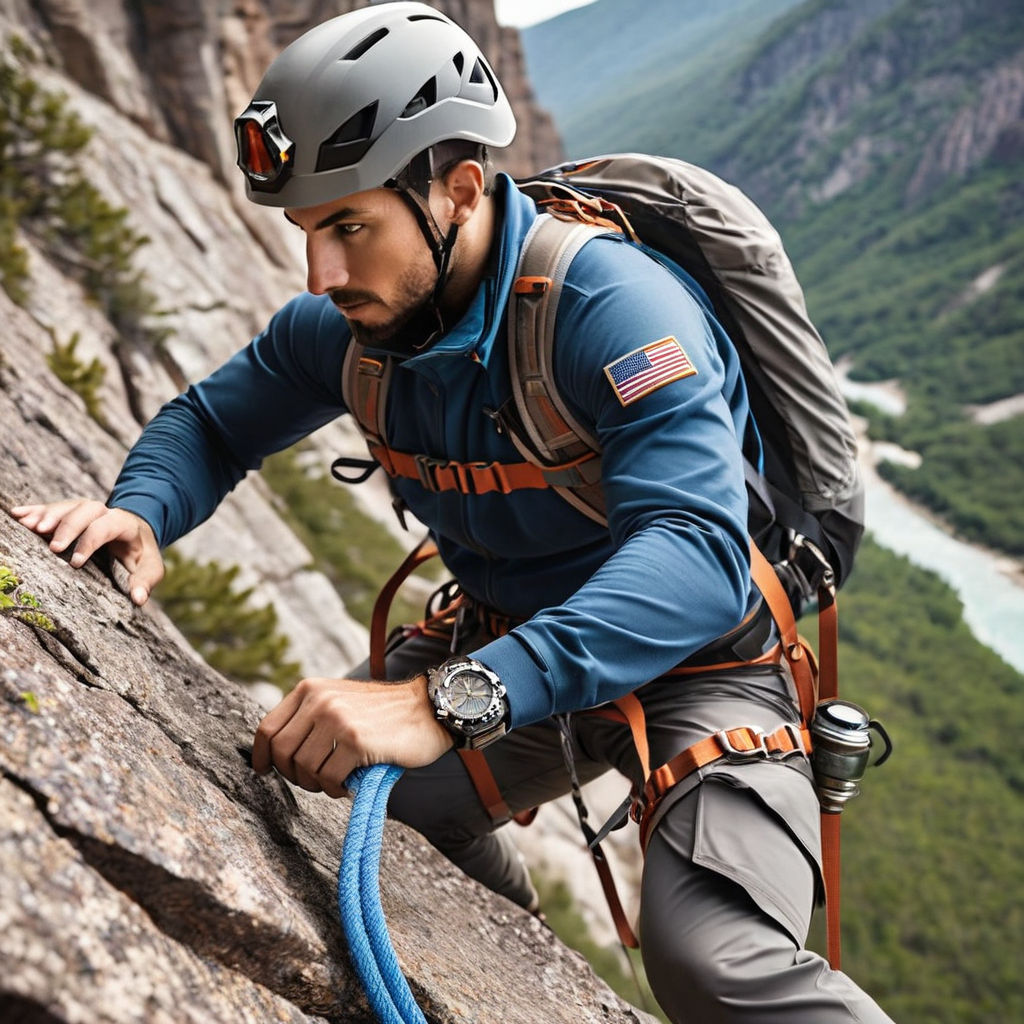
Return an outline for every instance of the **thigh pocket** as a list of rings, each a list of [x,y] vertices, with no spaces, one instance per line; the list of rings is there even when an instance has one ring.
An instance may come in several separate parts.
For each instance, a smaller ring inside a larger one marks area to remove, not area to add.
[[[801,947],[805,941],[815,898],[823,891],[819,866],[820,834],[817,800],[811,784],[804,775],[780,765],[758,764],[736,768],[730,767],[709,773],[698,788],[692,861],[738,883],[761,909],[782,926]]]

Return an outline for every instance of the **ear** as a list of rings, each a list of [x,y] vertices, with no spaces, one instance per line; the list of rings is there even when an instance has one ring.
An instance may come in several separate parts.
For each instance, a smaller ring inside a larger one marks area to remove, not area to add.
[[[461,226],[468,222],[479,205],[484,193],[484,170],[479,162],[472,160],[463,160],[448,170],[441,181],[437,182],[443,193],[451,222]]]

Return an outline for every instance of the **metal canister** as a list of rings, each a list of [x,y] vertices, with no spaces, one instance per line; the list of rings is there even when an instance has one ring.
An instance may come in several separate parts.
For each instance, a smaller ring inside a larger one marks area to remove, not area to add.
[[[848,801],[860,793],[859,784],[869,763],[872,741],[872,730],[878,732],[885,744],[885,750],[874,764],[880,764],[887,759],[892,749],[891,742],[883,727],[869,716],[860,706],[847,701],[836,699],[819,704],[810,726],[813,744],[811,762],[820,804],[823,810],[829,813],[840,813]]]

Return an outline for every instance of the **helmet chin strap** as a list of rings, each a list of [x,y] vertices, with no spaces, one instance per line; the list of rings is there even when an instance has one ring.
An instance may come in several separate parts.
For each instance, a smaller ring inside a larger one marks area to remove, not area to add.
[[[453,223],[446,234],[442,232],[429,208],[426,198],[420,193],[409,188],[400,186],[397,191],[412,211],[429,248],[437,270],[436,282],[426,305],[436,318],[437,327],[418,348],[424,348],[435,340],[445,329],[440,309],[440,297],[448,281],[451,255],[458,237],[458,225]]]
[[[434,176],[434,157],[432,151],[428,150],[417,155],[397,177],[388,183],[405,202],[413,214],[429,249],[437,270],[435,285],[426,304],[424,320],[435,321],[422,343],[415,346],[419,351],[429,346],[446,330],[440,308],[440,299],[449,278],[451,257],[458,235],[458,225],[453,223],[445,234],[439,226],[429,206],[429,189]]]

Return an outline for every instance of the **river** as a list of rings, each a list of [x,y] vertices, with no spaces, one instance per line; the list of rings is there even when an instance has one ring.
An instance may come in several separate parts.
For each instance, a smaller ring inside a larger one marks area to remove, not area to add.
[[[907,557],[918,566],[935,572],[955,589],[964,607],[964,619],[976,637],[1019,671],[1024,672],[1024,564],[1011,558],[956,539],[937,524],[934,519],[879,477],[874,467],[881,456],[892,457],[892,448],[872,445],[861,435],[861,466],[865,481],[867,528],[881,545]],[[892,382],[872,386],[848,381],[840,367],[840,382],[847,397],[867,400],[896,415],[902,411],[898,390]]]

